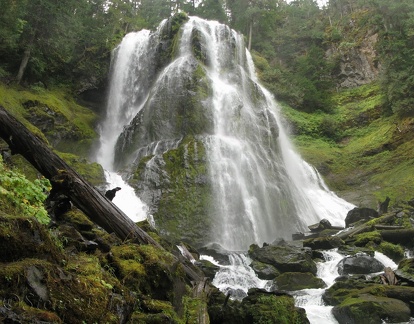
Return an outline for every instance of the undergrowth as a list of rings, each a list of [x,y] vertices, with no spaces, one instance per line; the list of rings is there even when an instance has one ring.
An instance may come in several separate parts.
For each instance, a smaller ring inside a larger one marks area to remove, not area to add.
[[[17,171],[9,169],[4,165],[2,157],[0,155],[0,208],[11,214],[21,214],[28,217],[35,217],[41,224],[48,224],[50,220],[47,212],[44,207],[43,202],[47,198],[47,194],[51,188],[50,182],[45,178],[36,179],[33,182],[28,180],[24,175]]]

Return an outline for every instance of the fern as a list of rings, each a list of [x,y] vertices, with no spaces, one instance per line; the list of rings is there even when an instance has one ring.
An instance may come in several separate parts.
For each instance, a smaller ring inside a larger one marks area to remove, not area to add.
[[[0,196],[1,208],[10,213],[12,212],[21,214],[28,217],[35,217],[41,224],[48,224],[50,220],[47,212],[44,207],[43,203],[47,196],[47,195],[51,188],[49,180],[45,178],[37,179],[33,182],[28,180],[24,175],[17,171],[12,170],[6,167],[3,162],[1,155],[0,157]]]

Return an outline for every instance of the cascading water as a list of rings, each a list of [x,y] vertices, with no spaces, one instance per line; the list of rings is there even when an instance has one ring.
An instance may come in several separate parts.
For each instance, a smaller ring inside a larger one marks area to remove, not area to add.
[[[144,31],[128,34],[116,50],[113,63],[107,115],[101,129],[101,146],[96,158],[107,170],[112,171],[118,166],[127,169],[132,165],[138,166],[142,158],[147,158],[145,177],[156,183],[156,194],[147,200],[152,211],[157,211],[162,192],[160,178],[164,177],[165,171],[153,179],[154,170],[162,168],[166,163],[159,159],[166,151],[179,146],[187,134],[196,135],[205,148],[208,168],[207,174],[212,187],[214,206],[206,217],[212,218],[208,232],[204,231],[205,241],[216,242],[228,250],[245,251],[253,243],[271,242],[277,238],[290,238],[292,233],[307,230],[307,226],[325,218],[335,225],[343,225],[343,218],[353,206],[340,199],[327,189],[317,172],[298,155],[291,147],[278,114],[279,109],[269,92],[260,85],[256,77],[251,57],[244,45],[242,36],[228,27],[217,22],[190,17],[181,30],[178,55],[163,67],[158,56],[165,46],[165,39],[159,35],[167,23],[163,22],[155,33]],[[196,91],[203,87],[205,94],[198,106],[188,107],[188,102],[194,101]],[[198,114],[193,119],[204,120],[196,130],[193,121],[187,117]],[[173,100],[182,100],[177,103],[179,118],[173,112]],[[196,82],[195,86],[186,89],[191,82]],[[194,38],[199,42],[197,53]],[[197,71],[202,71],[201,76],[195,77]]]
[[[258,83],[250,55],[245,48],[241,35],[216,22],[209,22],[193,17],[184,27],[182,49],[182,56],[192,54],[189,42],[191,32],[195,29],[201,32],[208,63],[206,70],[212,86],[212,104],[214,120],[214,135],[206,138],[210,170],[216,198],[215,212],[217,225],[212,240],[231,250],[246,250],[251,243],[271,242],[277,237],[289,238],[293,231],[306,231],[307,226],[325,217],[335,225],[343,225],[343,218],[353,206],[339,198],[327,189],[317,172],[294,152],[285,133],[278,114],[278,107],[268,91]],[[235,48],[228,48],[233,43]]]
[[[258,82],[250,54],[245,48],[242,36],[223,24],[191,17],[183,25],[175,40],[168,43],[168,38],[175,33],[171,22],[163,22],[156,32],[144,31],[128,34],[116,50],[112,64],[111,81],[106,119],[101,126],[101,144],[96,160],[108,170],[107,179],[111,186],[125,186],[114,183],[113,177],[122,178],[114,172],[118,169],[131,178],[136,177],[135,186],[155,216],[161,207],[166,216],[158,225],[163,233],[169,235],[171,223],[181,237],[195,231],[188,239],[199,238],[198,244],[217,243],[228,251],[246,251],[251,244],[270,243],[278,238],[290,239],[292,233],[307,230],[307,226],[325,218],[335,225],[342,225],[346,214],[353,206],[330,192],[315,169],[301,159],[291,146],[279,116],[279,107],[267,90]],[[241,252],[230,256],[231,264],[220,271],[213,282],[224,291],[230,289],[245,292],[252,287],[267,287],[268,283],[258,279],[248,265],[248,258]],[[120,190],[113,202],[126,200],[131,210],[145,218],[149,212],[141,200],[121,199],[121,194],[128,190]],[[197,191],[191,204],[186,203],[185,196],[194,194],[188,190]],[[192,212],[200,200],[200,206],[209,206],[208,210]],[[177,204],[172,197],[175,191],[182,200]],[[211,192],[212,199],[206,198],[205,192]],[[196,217],[198,222],[191,223],[188,219]],[[172,167],[184,169],[181,173]],[[193,223],[195,229],[187,227]]]
[[[138,33],[131,33],[125,36],[122,42],[115,51],[115,56],[113,60],[111,75],[111,80],[107,105],[106,116],[99,128],[100,138],[100,146],[96,156],[96,161],[104,167],[107,183],[106,190],[116,187],[122,188],[116,195],[113,201],[125,214],[135,221],[143,220],[151,217],[148,213],[148,208],[136,195],[133,188],[128,185],[118,173],[114,172],[114,166],[115,146],[119,136],[123,129],[131,120],[141,108],[146,99],[148,89],[145,85],[145,77],[148,73],[142,73],[151,66],[149,60],[144,60],[147,56],[142,54],[148,46],[150,32],[146,29]],[[131,62],[139,63],[131,66]],[[138,79],[140,75],[144,79]]]

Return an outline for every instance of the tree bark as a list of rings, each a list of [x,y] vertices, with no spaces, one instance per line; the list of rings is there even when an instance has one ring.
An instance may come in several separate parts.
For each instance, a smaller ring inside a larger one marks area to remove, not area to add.
[[[114,232],[117,236],[123,240],[129,239],[136,240],[142,244],[150,244],[160,247],[162,247],[118,208],[96,189],[88,183],[73,169],[56,154],[39,138],[33,134],[21,123],[7,112],[4,108],[0,106],[0,135],[8,144],[13,153],[19,153],[23,156],[43,175],[50,180],[60,180],[60,184],[65,194],[70,198],[74,205],[84,212],[90,219],[110,233]]]
[[[26,49],[23,56],[19,69],[16,79],[17,84],[20,84],[21,81],[28,63],[30,57],[31,51],[30,49]]]

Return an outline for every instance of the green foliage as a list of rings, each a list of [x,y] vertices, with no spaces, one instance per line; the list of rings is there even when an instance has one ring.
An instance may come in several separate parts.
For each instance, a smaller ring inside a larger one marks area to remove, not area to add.
[[[8,169],[4,164],[0,155],[0,200],[3,211],[11,213],[20,213],[25,216],[30,217],[35,217],[41,224],[48,224],[50,220],[48,214],[43,205],[44,200],[47,198],[47,192],[52,188],[49,182],[46,178],[37,179],[32,182],[26,179],[26,177],[19,172]]]

